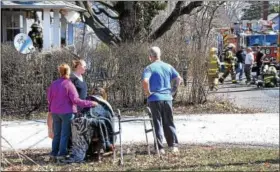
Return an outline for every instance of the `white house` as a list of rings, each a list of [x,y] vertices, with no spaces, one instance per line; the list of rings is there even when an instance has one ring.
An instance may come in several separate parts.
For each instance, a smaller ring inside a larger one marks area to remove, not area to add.
[[[280,15],[277,13],[273,13],[269,15],[268,14],[268,19],[270,22],[271,20],[273,24],[274,23],[272,26],[274,31],[278,31],[279,33],[280,29]]]
[[[13,41],[14,37],[19,33],[23,33],[27,34],[31,30],[30,26],[36,21],[40,23],[43,31],[43,50],[49,50],[52,48],[56,48],[61,47],[61,44],[68,45],[74,45],[74,38],[75,31],[74,24],[79,17],[79,13],[86,10],[70,2],[64,1],[1,1],[1,23],[2,27],[1,38],[1,42],[8,42]]]

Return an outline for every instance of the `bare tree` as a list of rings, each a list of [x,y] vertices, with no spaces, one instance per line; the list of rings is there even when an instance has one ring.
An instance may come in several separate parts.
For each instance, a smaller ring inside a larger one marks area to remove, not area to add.
[[[213,21],[215,26],[218,27],[233,26],[231,25],[235,22],[240,22],[243,12],[243,10],[249,7],[249,3],[243,1],[239,1],[233,2],[234,1],[230,1],[226,2],[217,9],[216,15],[220,17],[218,19],[218,17]]]
[[[203,5],[203,1],[194,1],[187,4],[183,1],[178,1],[175,7],[171,13],[162,24],[153,33],[149,34],[149,27],[152,20],[158,13],[158,11],[164,9],[165,7],[162,2],[158,1],[147,2],[137,1],[116,1],[112,2],[96,1],[93,3],[98,3],[103,5],[103,7],[101,5],[97,6],[97,10],[94,8],[92,8],[92,4],[87,1],[76,1],[76,4],[88,10],[86,11],[88,12],[82,13],[82,17],[85,23],[91,27],[95,32],[99,39],[108,45],[116,44],[120,44],[122,42],[140,40],[147,37],[151,41],[155,40],[162,36],[165,32],[169,30],[173,23],[177,20],[179,16],[189,14],[196,8]],[[102,13],[111,18],[119,21],[120,32],[119,36],[115,34],[103,24],[98,17]],[[117,16],[112,15],[108,10],[109,9],[114,12]],[[107,7],[107,11],[104,7]]]
[[[29,56],[23,55],[15,52],[14,48],[7,45],[1,45],[2,51],[1,57],[2,73],[2,112],[13,114],[29,114],[33,111],[44,111],[47,103],[45,97],[47,87],[52,81],[58,77],[57,69],[57,65],[63,62],[71,63],[74,58],[85,58],[90,68],[86,73],[85,79],[88,83],[90,93],[92,87],[99,86],[104,86],[109,94],[109,101],[116,107],[126,107],[135,108],[143,106],[144,95],[141,85],[141,74],[144,68],[149,62],[147,56],[147,48],[153,44],[159,45],[163,52],[162,59],[175,67],[182,73],[182,67],[188,66],[187,85],[179,88],[180,93],[175,100],[191,103],[203,103],[206,99],[207,94],[206,75],[206,68],[205,63],[208,53],[209,48],[215,45],[215,32],[214,28],[218,20],[224,24],[226,21],[221,20],[218,14],[223,2],[204,2],[202,6],[189,2],[175,2],[174,6],[170,6],[170,12],[161,11],[163,16],[161,21],[151,20],[149,27],[153,26],[151,31],[146,38],[150,35],[154,35],[154,42],[151,43],[144,39],[142,41],[126,42],[120,42],[118,47],[108,46],[104,43],[98,43],[94,46],[87,44],[93,39],[99,36],[95,30],[86,30],[85,35],[82,29],[79,31],[78,36],[80,42],[76,45],[78,56],[68,51],[62,50],[53,51],[49,54],[36,54]],[[108,24],[103,26],[111,28],[117,35],[118,26]],[[182,13],[188,11],[188,15],[180,15],[175,9]],[[198,8],[189,11],[195,4]],[[169,27],[163,27],[164,23],[169,23]],[[176,17],[167,19],[171,14]],[[114,6],[119,2],[111,2]],[[114,37],[109,35],[108,40]],[[162,28],[161,32],[158,28]]]

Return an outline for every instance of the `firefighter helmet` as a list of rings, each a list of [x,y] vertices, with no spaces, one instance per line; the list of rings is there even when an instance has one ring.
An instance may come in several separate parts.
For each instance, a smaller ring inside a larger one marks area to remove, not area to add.
[[[33,23],[31,26],[31,28],[39,28],[40,27],[37,23]]]
[[[226,47],[229,48],[235,48],[236,46],[232,43],[231,43]]]
[[[217,48],[213,47],[210,49],[210,53],[217,53],[218,49],[217,51]]]

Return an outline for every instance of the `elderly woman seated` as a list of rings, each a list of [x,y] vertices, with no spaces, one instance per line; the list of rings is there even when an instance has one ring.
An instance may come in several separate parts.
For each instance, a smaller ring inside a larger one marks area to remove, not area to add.
[[[83,162],[88,154],[91,156],[95,153],[97,153],[99,158],[101,149],[105,152],[113,151],[114,147],[113,142],[114,136],[113,121],[114,113],[112,108],[110,104],[106,101],[107,97],[105,90],[102,88],[95,88],[93,91],[91,96],[87,97],[88,100],[93,100],[99,103],[93,108],[86,108],[82,110],[82,116],[78,117],[73,120],[71,125],[72,135],[72,147],[70,151],[70,156],[67,160],[63,161],[69,163],[74,162]]]

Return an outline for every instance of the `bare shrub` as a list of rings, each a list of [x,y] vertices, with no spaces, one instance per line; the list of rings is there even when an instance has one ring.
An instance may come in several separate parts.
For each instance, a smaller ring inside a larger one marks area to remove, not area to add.
[[[170,31],[152,44],[144,42],[124,43],[117,47],[108,47],[103,44],[99,44],[97,48],[83,44],[77,44],[75,51],[78,56],[65,49],[58,49],[47,54],[41,53],[37,53],[30,55],[24,55],[20,54],[9,45],[2,44],[2,54],[1,58],[2,62],[2,85],[1,89],[2,93],[2,114],[17,114],[29,116],[33,111],[46,111],[46,90],[53,80],[58,79],[57,67],[60,63],[65,62],[71,64],[72,60],[79,57],[85,59],[89,67],[85,75],[85,79],[88,84],[90,94],[92,88],[96,86],[101,86],[105,88],[109,94],[108,99],[115,108],[130,108],[135,109],[143,107],[145,98],[143,93],[141,79],[143,69],[150,63],[148,60],[148,48],[155,45],[160,47],[162,51],[162,60],[174,66],[187,81],[185,85],[180,86],[176,100],[185,104],[198,104],[207,101],[207,80],[206,73],[207,69],[205,64],[208,53],[210,47],[215,46],[215,36],[212,21],[215,17],[215,13],[216,7],[209,7],[207,6],[200,9],[200,11],[190,16],[180,18],[180,20],[173,25]]]
[[[46,111],[46,90],[53,80],[58,79],[57,66],[63,62],[70,64],[77,57],[65,50],[60,50],[54,51],[48,54],[41,54],[23,55],[18,53],[11,47],[7,45],[2,45],[2,114],[7,115],[17,114],[28,116],[35,111]],[[89,87],[89,95],[92,88],[96,86],[101,86],[107,89],[109,101],[116,107],[132,108],[135,109],[144,105],[144,96],[142,88],[141,78],[143,70],[149,63],[147,50],[151,45],[147,43],[124,44],[117,48],[99,48],[92,52],[91,56],[84,57],[88,64],[89,68],[85,75],[85,79]],[[181,59],[186,59],[192,64],[200,64],[191,62],[193,60],[198,60],[199,55],[194,56],[190,53],[186,56],[182,56],[182,52],[187,52],[187,50],[182,51],[175,46],[170,46],[158,43],[158,46],[162,49],[163,53],[162,59],[177,68]],[[194,85],[190,84],[188,86],[189,91],[183,95],[179,96],[177,100],[186,102],[193,101],[193,97],[199,93],[193,92],[194,96],[189,97],[191,87],[197,88],[197,84],[204,84],[196,79],[191,75],[198,74],[203,74],[200,72],[201,66],[194,66],[189,68],[189,79],[194,78]],[[180,88],[180,92],[184,92],[184,88]]]
[[[2,70],[1,75],[2,83],[1,88],[2,96],[1,94],[2,115],[23,115],[30,118],[31,113],[35,111],[46,111],[46,90],[52,81],[58,78],[58,74],[57,69],[58,65],[63,62],[70,63],[75,57],[70,53],[64,50],[54,51],[50,53],[46,54],[42,53],[36,53],[28,55],[19,54],[11,45],[1,44],[2,51],[1,58],[1,68]]]
[[[123,44],[118,47],[111,48],[104,46],[99,47],[92,53],[92,57],[87,57],[87,61],[90,67],[86,75],[86,80],[91,83],[89,85],[90,90],[92,87],[99,86],[105,87],[108,93],[108,98],[110,102],[116,106],[121,107],[128,107],[135,108],[141,104],[143,105],[144,98],[143,95],[141,81],[141,74],[144,68],[148,63],[147,49],[147,45],[142,43],[143,44]]]

